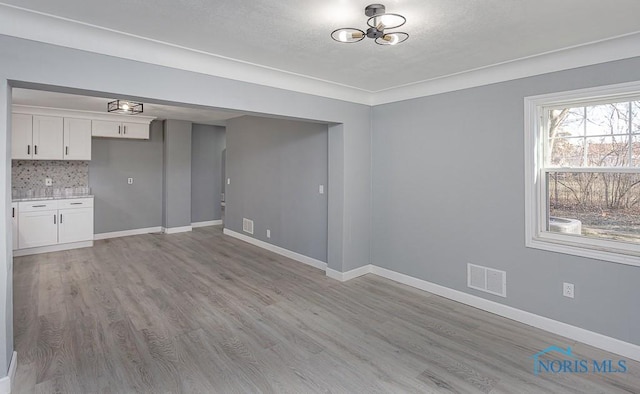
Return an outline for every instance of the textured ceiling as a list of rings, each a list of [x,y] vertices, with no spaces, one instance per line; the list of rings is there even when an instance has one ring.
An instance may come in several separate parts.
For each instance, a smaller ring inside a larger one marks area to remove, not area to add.
[[[377,91],[440,77],[639,31],[640,1],[636,0],[400,0],[385,1],[387,12],[400,13],[407,18],[407,24],[399,29],[410,34],[410,39],[402,45],[382,48],[369,39],[353,44],[341,44],[331,40],[329,32],[340,27],[367,27],[363,9],[370,1],[336,0],[315,1],[285,0],[274,1],[254,0],[122,0],[97,1],[75,0],[4,0],[4,3],[210,53],[372,91]]]

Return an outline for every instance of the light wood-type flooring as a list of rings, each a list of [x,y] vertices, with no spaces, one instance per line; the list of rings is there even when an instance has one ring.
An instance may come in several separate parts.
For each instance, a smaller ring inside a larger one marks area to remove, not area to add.
[[[369,274],[342,284],[326,277],[324,272],[223,235],[218,226],[172,235],[151,234],[98,241],[90,248],[16,258],[14,264],[14,336],[19,359],[15,389],[17,393],[453,393],[601,393],[640,392],[640,364],[629,360],[627,374],[533,374],[533,354],[551,345],[570,346],[581,359],[619,359],[615,355]]]

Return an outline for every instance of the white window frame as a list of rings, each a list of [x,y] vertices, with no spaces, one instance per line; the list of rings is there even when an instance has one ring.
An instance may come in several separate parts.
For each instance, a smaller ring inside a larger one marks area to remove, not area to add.
[[[556,106],[583,106],[617,100],[623,101],[628,98],[637,98],[640,94],[640,81],[635,82],[525,97],[524,101],[525,161],[525,243],[527,247],[636,266],[640,266],[640,246],[626,242],[614,241],[557,233],[546,231],[546,196],[541,163],[544,158],[542,150],[545,124],[544,109]],[[610,172],[629,172],[640,173],[640,168],[616,168]],[[571,168],[570,172],[591,172],[590,168]]]

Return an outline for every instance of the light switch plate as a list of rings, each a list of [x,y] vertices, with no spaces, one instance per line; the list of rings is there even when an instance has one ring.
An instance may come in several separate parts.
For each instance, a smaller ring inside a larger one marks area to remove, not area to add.
[[[322,185],[319,185],[319,194],[324,194],[324,185],[320,184]]]
[[[134,179],[131,177],[130,176],[127,180],[127,183],[130,185],[134,183]]]
[[[52,179],[50,178],[46,178],[45,181],[45,185],[48,186],[52,186]]]

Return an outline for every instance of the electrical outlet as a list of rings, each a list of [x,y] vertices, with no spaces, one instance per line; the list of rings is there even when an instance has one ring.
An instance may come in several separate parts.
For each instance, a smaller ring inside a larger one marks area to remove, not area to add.
[[[130,176],[127,180],[127,183],[130,185],[134,183],[134,179],[131,177]]]
[[[565,282],[564,284],[563,282],[563,296],[570,298],[574,298],[574,284]]]
[[[52,179],[50,178],[46,178],[45,181],[45,185],[48,186],[52,186]]]
[[[227,178],[227,185],[230,185],[231,180],[229,179],[231,178]]]
[[[268,230],[267,228],[266,233],[267,238],[270,238],[271,237],[271,233],[269,228]]]
[[[319,185],[319,194],[324,194],[324,185]]]

